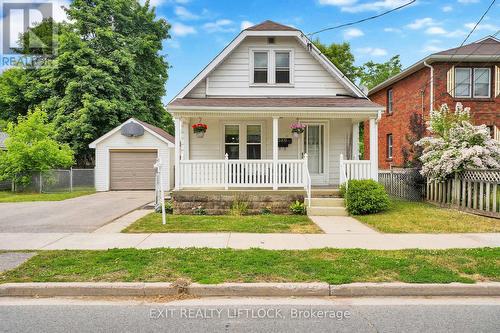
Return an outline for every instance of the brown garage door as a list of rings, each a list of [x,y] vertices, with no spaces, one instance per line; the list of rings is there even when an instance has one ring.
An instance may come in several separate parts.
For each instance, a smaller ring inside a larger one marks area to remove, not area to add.
[[[155,173],[154,166],[157,156],[156,150],[110,150],[110,190],[139,190],[154,189],[155,185]]]

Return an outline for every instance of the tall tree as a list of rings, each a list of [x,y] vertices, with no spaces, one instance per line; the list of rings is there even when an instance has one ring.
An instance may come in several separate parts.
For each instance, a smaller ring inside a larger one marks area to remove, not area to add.
[[[402,68],[399,55],[394,56],[386,62],[382,63],[377,63],[370,61],[361,66],[360,75],[360,84],[370,89],[381,83],[391,77],[401,72]]]
[[[328,45],[322,44],[318,38],[313,43],[336,67],[340,69],[347,78],[354,82],[358,77],[359,72],[359,68],[354,65],[355,60],[354,56],[351,51],[349,42],[344,42],[339,44],[335,43]]]

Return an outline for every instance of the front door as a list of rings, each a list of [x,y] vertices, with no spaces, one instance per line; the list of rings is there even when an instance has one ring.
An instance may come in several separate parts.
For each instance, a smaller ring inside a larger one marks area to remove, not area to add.
[[[306,124],[306,126],[303,137],[304,141],[304,152],[308,154],[308,167],[312,182],[313,185],[324,185],[328,183],[325,153],[326,155],[325,124]]]

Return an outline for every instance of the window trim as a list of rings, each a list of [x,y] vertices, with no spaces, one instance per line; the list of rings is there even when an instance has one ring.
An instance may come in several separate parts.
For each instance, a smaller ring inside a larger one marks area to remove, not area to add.
[[[292,58],[291,51],[289,51],[273,50],[274,56],[274,80],[276,85],[287,85],[291,84],[291,74],[292,70],[291,63],[291,56]],[[284,82],[280,83],[276,82],[276,73],[279,71],[278,68],[282,69],[286,67],[280,67],[276,66],[276,55],[279,53],[283,53],[283,54],[287,53],[288,55],[288,61],[289,59],[288,66],[289,82]]]
[[[241,159],[241,137],[242,139],[241,132],[241,124],[237,123],[224,123],[222,128],[223,134],[223,141],[222,139],[223,145],[223,155],[225,159],[226,151],[226,146],[229,145],[238,146],[238,160]],[[238,134],[239,138],[238,143],[228,143],[225,141],[226,137],[226,126],[238,126]]]
[[[294,87],[294,49],[292,48],[259,47],[249,47],[249,87]],[[254,83],[254,53],[258,52],[267,52],[268,56],[268,83]],[[281,52],[289,52],[289,73],[290,78],[289,83],[276,83],[275,74],[275,54]]]
[[[455,71],[454,76],[455,80],[454,85],[454,94],[455,98],[470,98],[472,97],[473,83],[473,72],[471,67],[455,67]],[[469,88],[468,95],[457,95],[457,70],[468,70],[469,72]]]
[[[487,67],[473,67],[472,69],[473,73],[472,78],[472,84],[473,98],[491,98],[491,90],[492,86],[491,77],[491,68]],[[475,78],[476,74],[475,74],[477,69],[481,69],[482,70],[486,69],[488,72],[488,95],[481,96],[476,94],[475,83],[476,85]]]
[[[255,160],[262,160],[263,150],[262,148],[263,144],[263,128],[262,124],[254,123],[246,123],[245,125],[244,123],[245,129],[245,152],[246,160],[249,160],[248,155],[248,146],[251,145],[255,145],[255,146],[259,145],[261,150],[260,151],[260,158]],[[259,126],[260,130],[260,142],[258,143],[249,143],[248,140],[248,126]]]
[[[386,136],[386,157],[388,160],[392,160],[393,158],[393,150],[394,148],[393,135],[392,133],[388,133]],[[390,141],[390,145],[389,142]],[[390,140],[389,139],[390,137]]]
[[[392,115],[394,111],[394,91],[392,87],[388,89],[387,90],[387,94],[386,96],[387,100],[387,104],[386,108],[387,112],[388,115]],[[390,104],[390,109],[389,107]],[[389,97],[390,95],[390,99]]]

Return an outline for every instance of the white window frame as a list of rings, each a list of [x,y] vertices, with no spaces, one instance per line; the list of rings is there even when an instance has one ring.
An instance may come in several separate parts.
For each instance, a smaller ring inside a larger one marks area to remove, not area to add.
[[[387,113],[389,114],[393,114],[394,110],[394,93],[393,88],[389,88],[387,91]],[[389,97],[390,95],[390,99]]]
[[[224,123],[222,127],[223,139],[222,137],[223,150],[222,150],[224,158],[226,153],[226,149],[225,149],[227,145],[238,146],[239,150],[237,151],[239,152],[238,156],[238,160],[241,159],[242,153],[241,145],[242,141],[242,137],[241,124],[237,123]],[[225,133],[226,126],[238,126],[238,133],[239,139],[238,143],[226,143],[225,138],[226,137]],[[246,142],[246,137],[245,140]]]
[[[257,47],[255,48],[249,48],[249,86],[258,87],[294,87],[294,48],[287,48]],[[275,70],[276,66],[275,59],[275,54],[282,52],[289,52],[290,79],[290,83],[276,83],[275,76]],[[254,83],[254,53],[267,52],[268,56],[268,83]]]
[[[490,98],[491,96],[491,68],[485,67],[474,67],[473,70],[472,82],[473,86],[472,87],[473,93],[473,97],[476,98]],[[488,72],[488,95],[476,95],[475,82],[476,74],[476,70],[487,70]]]
[[[454,94],[455,98],[471,98],[472,94],[473,86],[473,75],[472,68],[468,67],[456,67],[455,70]],[[457,71],[460,70],[468,70],[469,72],[469,90],[468,95],[457,95]]]
[[[387,159],[392,160],[393,158],[393,149],[394,145],[393,140],[394,138],[392,133],[388,133],[386,136],[387,152],[386,151],[387,157]],[[390,141],[389,139],[390,137]]]
[[[263,128],[262,124],[256,123],[247,123],[243,126],[245,126],[245,159],[249,160],[248,159],[248,147],[249,145],[253,145],[257,146],[258,144],[261,148],[260,153],[260,160],[264,159],[263,158],[264,151],[263,150]],[[248,140],[248,126],[259,126],[260,128],[260,143],[249,143]]]

